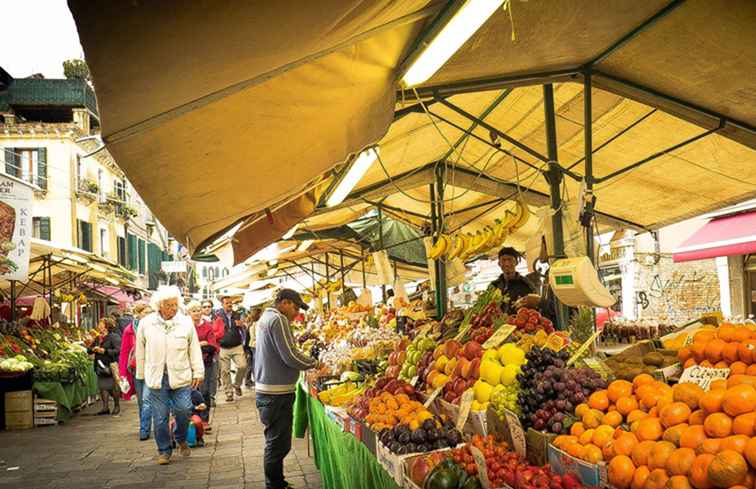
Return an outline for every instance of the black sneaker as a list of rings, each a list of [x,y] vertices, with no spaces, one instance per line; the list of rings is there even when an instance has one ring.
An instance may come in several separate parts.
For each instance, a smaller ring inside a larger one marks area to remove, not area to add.
[[[96,413],[97,416],[109,415],[110,414],[110,410],[108,409],[103,409]]]

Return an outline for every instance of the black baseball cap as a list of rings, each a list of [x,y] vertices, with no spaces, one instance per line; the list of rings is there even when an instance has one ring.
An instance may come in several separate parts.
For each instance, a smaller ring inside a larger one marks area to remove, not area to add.
[[[515,258],[519,260],[522,256],[522,254],[514,248],[512,247],[504,247],[499,250],[498,255],[499,258],[503,256],[510,256]]]
[[[304,302],[299,293],[294,290],[290,289],[281,289],[276,296],[275,302],[278,303],[284,300],[288,300],[292,302],[298,306],[302,309],[306,311],[309,309],[309,306]]]

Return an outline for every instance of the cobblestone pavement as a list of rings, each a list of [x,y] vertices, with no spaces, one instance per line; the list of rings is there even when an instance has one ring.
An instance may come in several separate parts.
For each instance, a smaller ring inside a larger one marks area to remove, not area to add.
[[[139,442],[135,402],[122,402],[122,414],[117,417],[101,417],[91,415],[100,408],[97,403],[62,425],[10,432],[0,431],[0,489],[18,488],[33,489],[156,489],[167,488],[204,489],[244,489],[265,488],[262,460],[264,443],[262,429],[254,403],[254,392],[245,391],[244,396],[232,403],[220,402],[214,413],[213,432],[205,435],[206,447],[192,450],[191,457],[184,459],[175,451],[170,466],[156,465],[156,446],[154,440]],[[321,483],[313,458],[308,457],[306,441],[294,438],[292,451],[284,462],[287,479],[296,488],[321,489]]]

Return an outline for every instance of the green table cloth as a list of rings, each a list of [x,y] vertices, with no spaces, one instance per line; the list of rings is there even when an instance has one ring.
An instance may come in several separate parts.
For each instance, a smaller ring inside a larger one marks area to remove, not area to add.
[[[97,379],[93,367],[85,371],[84,379],[71,383],[65,383],[45,381],[33,382],[33,389],[40,398],[57,401],[58,409],[57,419],[61,421],[68,420],[71,416],[73,409],[81,404],[91,395],[97,394]]]
[[[294,433],[299,438],[303,438],[308,424],[313,440],[316,465],[319,469],[324,488],[329,489],[396,489],[400,488],[363,443],[358,440],[350,433],[344,433],[335,422],[328,418],[323,405],[309,394],[301,382],[297,390],[294,415]]]

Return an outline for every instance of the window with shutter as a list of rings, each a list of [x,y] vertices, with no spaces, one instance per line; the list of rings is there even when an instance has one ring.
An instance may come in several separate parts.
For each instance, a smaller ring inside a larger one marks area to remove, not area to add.
[[[50,217],[33,217],[33,237],[36,238],[49,241],[51,240],[50,221]]]
[[[48,186],[47,169],[47,148],[37,148],[37,163],[35,183],[41,188],[47,190]]]
[[[20,177],[20,169],[17,160],[17,156],[14,148],[4,148],[5,173],[12,176],[16,177]]]
[[[93,251],[92,244],[92,224],[84,221],[78,220],[78,240],[79,248],[91,252]]]
[[[133,271],[137,270],[138,257],[137,250],[137,239],[135,235],[129,234],[127,236],[128,258],[128,269]]]
[[[122,237],[117,237],[118,249],[118,264],[124,267],[127,265],[126,260],[126,239]]]
[[[138,249],[138,269],[140,274],[144,274],[146,269],[145,267],[146,263],[145,256],[145,241],[139,238],[137,243]]]

